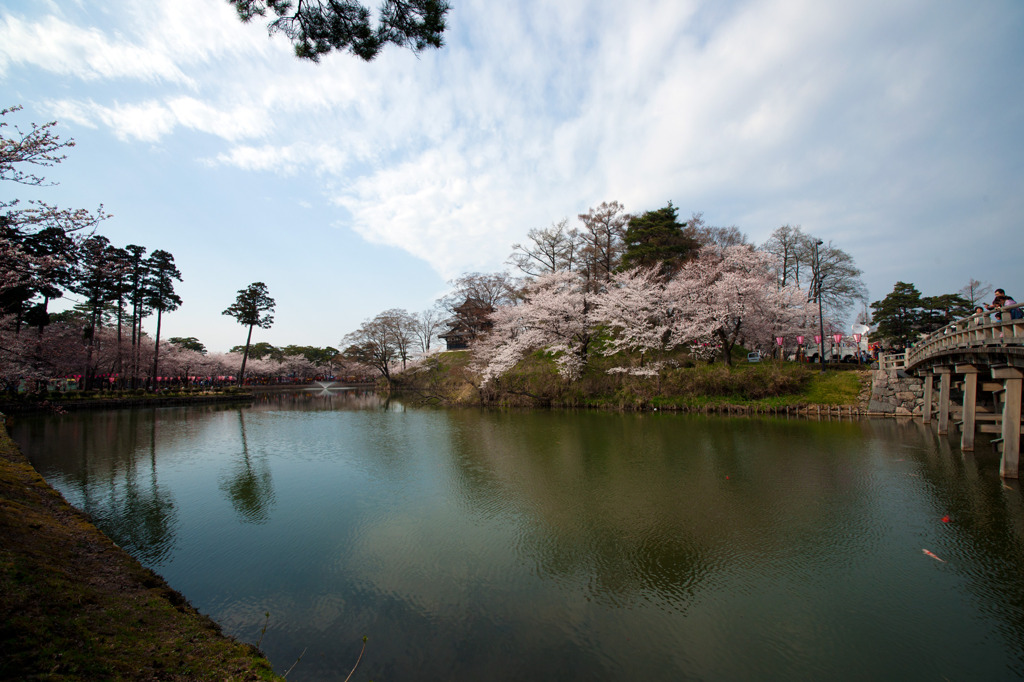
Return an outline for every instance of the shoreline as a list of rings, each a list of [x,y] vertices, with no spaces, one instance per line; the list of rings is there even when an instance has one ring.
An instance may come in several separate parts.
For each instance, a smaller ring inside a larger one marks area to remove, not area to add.
[[[253,646],[224,634],[216,622],[196,610],[183,595],[171,588],[161,576],[143,566],[95,527],[88,515],[72,506],[40,476],[0,423],[0,652],[0,678],[196,680],[200,679],[279,680],[268,660]]]

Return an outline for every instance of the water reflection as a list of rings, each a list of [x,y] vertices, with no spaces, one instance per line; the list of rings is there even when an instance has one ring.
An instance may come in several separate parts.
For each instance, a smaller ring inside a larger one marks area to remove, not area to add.
[[[1019,487],[998,480],[998,458],[984,443],[966,457],[954,441],[917,422],[716,418],[673,415],[411,409],[364,391],[262,395],[253,407],[103,413],[24,421],[12,430],[36,465],[73,503],[102,513],[96,521],[235,635],[254,642],[265,610],[274,615],[263,645],[282,671],[307,646],[310,652],[288,679],[332,679],[351,665],[364,633],[373,641],[360,670],[373,679],[815,679],[821,678],[992,679],[1011,677],[1024,665],[1024,512]]]
[[[112,540],[148,565],[159,565],[174,549],[177,508],[171,488],[160,483],[158,461],[163,431],[152,411],[136,411],[129,413],[100,412],[85,420],[76,415],[55,416],[43,421],[31,420],[18,425],[26,442],[22,443],[23,450],[30,453],[35,446],[44,448],[53,456],[37,467],[72,503],[89,514]],[[92,456],[97,452],[106,453],[101,457]]]
[[[242,522],[258,524],[268,522],[275,499],[271,474],[266,456],[250,457],[244,412],[240,409],[237,413],[238,417],[241,445],[241,459],[234,462],[228,472],[222,475],[220,481],[220,488],[227,496]]]

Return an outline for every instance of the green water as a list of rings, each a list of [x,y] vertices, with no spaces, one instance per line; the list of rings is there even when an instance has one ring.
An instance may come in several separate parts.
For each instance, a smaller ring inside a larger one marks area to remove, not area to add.
[[[353,680],[1018,680],[1024,670],[1024,507],[1019,486],[998,479],[998,459],[986,443],[966,459],[953,441],[920,424],[890,420],[823,421],[547,411],[515,412],[413,409],[354,391],[325,396],[312,391],[265,397],[253,407],[128,410],[17,419],[10,431],[37,468],[69,501],[91,513],[99,527],[237,637],[255,643],[270,612],[262,647],[281,673],[307,650],[288,680],[345,679],[367,634],[369,645]]]

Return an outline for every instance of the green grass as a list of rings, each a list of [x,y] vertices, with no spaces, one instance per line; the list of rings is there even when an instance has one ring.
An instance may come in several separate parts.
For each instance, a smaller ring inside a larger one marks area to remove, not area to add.
[[[828,371],[824,373],[814,373],[804,395],[808,403],[828,405],[844,405],[856,403],[860,390],[859,376],[856,372],[842,371]]]
[[[658,358],[669,363],[655,377],[607,373],[610,368],[625,365],[638,366],[638,358],[609,357],[593,354],[589,359],[588,369],[579,381],[569,382],[558,376],[554,356],[543,352],[536,352],[524,358],[513,370],[479,390],[480,377],[471,370],[471,355],[467,352],[441,354],[426,370],[403,376],[401,387],[433,396],[433,401],[443,404],[492,404],[506,406],[544,406],[608,408],[631,410],[659,409],[702,410],[734,405],[757,410],[769,410],[802,405],[855,405],[860,391],[860,373],[834,369],[822,375],[816,367],[801,363],[766,361],[759,363],[745,363],[746,351],[739,349],[735,364],[695,362],[683,353]]]

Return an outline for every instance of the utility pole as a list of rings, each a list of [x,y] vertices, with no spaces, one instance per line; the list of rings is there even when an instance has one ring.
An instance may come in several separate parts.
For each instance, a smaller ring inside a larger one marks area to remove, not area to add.
[[[819,238],[814,245],[815,273],[815,278],[816,297],[819,310],[819,337],[820,341],[819,346],[819,360],[823,374],[826,370],[824,351],[824,343],[825,339],[823,329],[823,313],[821,303],[821,290],[823,275],[822,277],[818,247],[824,242]]]

